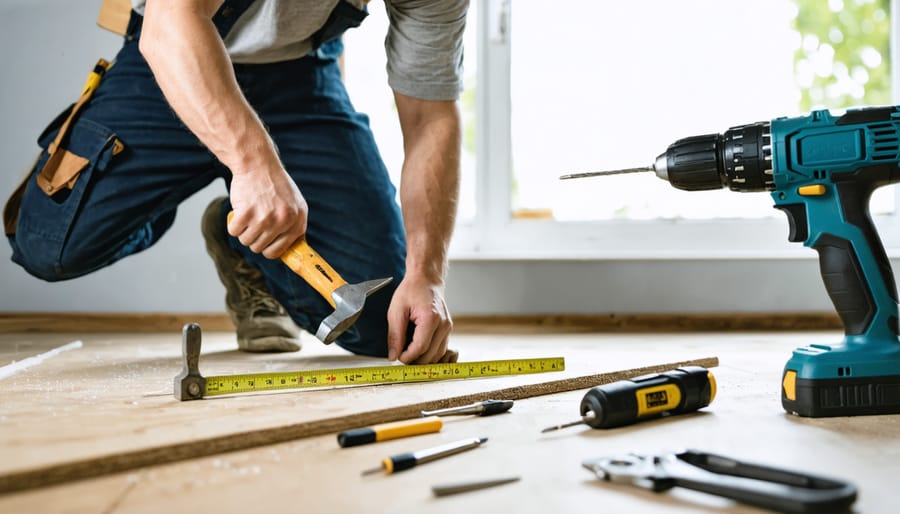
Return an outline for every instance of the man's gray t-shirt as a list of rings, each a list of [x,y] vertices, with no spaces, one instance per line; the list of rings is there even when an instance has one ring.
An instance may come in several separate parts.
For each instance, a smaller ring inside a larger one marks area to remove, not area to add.
[[[462,87],[463,34],[469,0],[384,0],[390,22],[385,41],[387,60],[388,84],[399,93],[424,100],[456,100]],[[237,22],[224,40],[229,53],[234,63],[266,63],[294,59],[304,56],[313,49],[311,37],[324,24],[339,1],[347,1],[358,8],[363,8],[365,0],[255,0]],[[142,14],[146,0],[132,0],[133,9]]]

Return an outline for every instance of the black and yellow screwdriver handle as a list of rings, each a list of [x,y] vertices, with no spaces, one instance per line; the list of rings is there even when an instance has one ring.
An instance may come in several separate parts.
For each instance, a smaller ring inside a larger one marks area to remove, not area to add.
[[[338,442],[341,447],[349,447],[405,437],[438,432],[443,428],[443,421],[437,416],[425,417],[380,424],[367,427],[348,430],[338,433]]]
[[[104,59],[98,59],[98,60],[93,69],[89,74],[84,84],[81,96],[90,95],[96,90],[106,72],[110,68],[112,64]]]
[[[695,411],[710,404],[716,395],[716,382],[712,373],[704,367],[696,366],[687,366],[673,370],[615,382],[595,387],[588,391],[582,399],[580,410],[584,423],[594,428],[610,428],[628,425],[646,419]]]

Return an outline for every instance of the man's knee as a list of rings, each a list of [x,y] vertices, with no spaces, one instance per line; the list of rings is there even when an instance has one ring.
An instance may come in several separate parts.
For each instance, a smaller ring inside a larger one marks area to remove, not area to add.
[[[20,230],[16,235],[10,238],[11,245],[13,250],[12,260],[21,266],[30,274],[45,281],[54,282],[74,278],[63,270],[59,258],[62,247],[62,243],[46,237]]]

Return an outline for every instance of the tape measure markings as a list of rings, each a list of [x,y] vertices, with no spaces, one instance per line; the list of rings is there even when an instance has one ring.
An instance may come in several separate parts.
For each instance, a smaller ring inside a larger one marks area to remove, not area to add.
[[[565,367],[564,357],[517,359],[419,365],[396,365],[248,374],[205,376],[206,384],[204,396],[212,396],[278,390],[341,386],[433,381],[468,378],[478,378],[563,371]]]

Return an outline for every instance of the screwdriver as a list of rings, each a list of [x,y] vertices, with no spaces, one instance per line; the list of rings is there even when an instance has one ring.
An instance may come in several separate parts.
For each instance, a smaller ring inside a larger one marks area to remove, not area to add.
[[[514,400],[485,400],[487,401],[478,402],[468,405],[428,411],[421,411],[421,417],[434,416],[459,415],[465,415],[472,414],[480,416],[488,416],[508,411],[514,404]]]
[[[380,467],[368,469],[362,472],[363,476],[382,471],[387,474],[412,468],[419,464],[422,464],[471,449],[476,448],[487,441],[487,437],[473,437],[418,451],[406,453],[384,458]]]
[[[99,85],[102,78],[106,72],[113,64],[101,58],[95,65],[93,69],[89,74],[83,87],[81,95],[91,95]]]
[[[622,380],[592,388],[584,396],[580,405],[582,419],[542,429],[543,433],[583,424],[596,428],[611,428],[623,426],[658,417],[693,412],[710,404],[716,396],[716,382],[712,373],[700,366],[686,366],[671,371],[643,376],[627,380]]]

